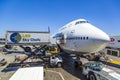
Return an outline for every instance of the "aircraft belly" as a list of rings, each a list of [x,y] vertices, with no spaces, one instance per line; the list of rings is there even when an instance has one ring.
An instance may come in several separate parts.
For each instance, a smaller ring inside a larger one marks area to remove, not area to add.
[[[68,52],[71,53],[76,52],[77,53],[81,52],[79,53],[84,52],[82,53],[86,52],[85,53],[90,51],[87,50],[89,50],[86,44],[83,43],[87,43],[89,42],[81,41],[82,42],[78,41],[69,41],[69,43],[65,42],[67,43],[63,45],[60,45],[60,46],[64,51],[68,53]]]
[[[59,46],[66,52],[73,53],[73,52],[82,53],[80,52],[84,53],[88,53],[89,52],[90,53],[95,52],[98,48],[99,45],[95,45],[97,46],[93,45],[94,43],[94,41],[89,41],[91,40],[87,41],[69,41],[69,43],[66,42],[66,44],[62,45]]]

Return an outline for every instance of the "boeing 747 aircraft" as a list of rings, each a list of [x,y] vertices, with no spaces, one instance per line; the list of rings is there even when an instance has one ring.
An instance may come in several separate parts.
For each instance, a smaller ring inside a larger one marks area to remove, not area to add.
[[[55,35],[52,37],[56,39],[56,43],[59,45],[62,50],[68,53],[74,53],[78,54],[91,53],[97,52],[101,50],[107,46],[110,40],[109,36],[104,32],[91,24],[86,20],[84,19],[77,19],[79,20],[75,20],[67,24],[58,30],[57,33],[53,34]]]

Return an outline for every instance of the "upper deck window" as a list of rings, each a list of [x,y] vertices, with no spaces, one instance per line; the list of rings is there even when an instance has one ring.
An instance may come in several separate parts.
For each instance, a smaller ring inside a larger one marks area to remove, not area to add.
[[[75,25],[83,23],[88,23],[88,21],[77,21],[75,24]]]

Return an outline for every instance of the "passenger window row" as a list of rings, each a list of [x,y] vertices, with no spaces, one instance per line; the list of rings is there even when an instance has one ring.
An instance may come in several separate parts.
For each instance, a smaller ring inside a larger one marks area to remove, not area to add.
[[[88,40],[90,38],[86,37],[68,37],[67,40]]]

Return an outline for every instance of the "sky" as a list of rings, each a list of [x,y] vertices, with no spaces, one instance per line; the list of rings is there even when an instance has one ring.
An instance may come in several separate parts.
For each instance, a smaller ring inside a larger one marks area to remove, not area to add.
[[[0,0],[0,37],[4,37],[7,30],[18,31],[47,31],[48,29],[48,27],[50,27],[51,35],[56,32],[59,28],[72,21],[78,19],[83,18],[87,20],[93,25],[99,28],[105,32],[109,35],[120,35],[120,0]]]

